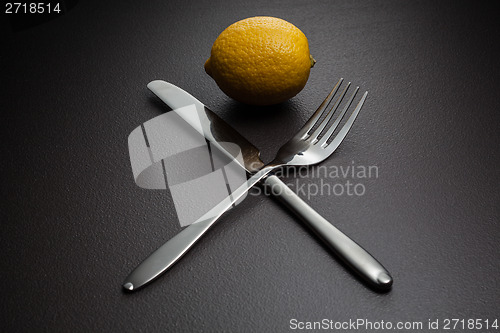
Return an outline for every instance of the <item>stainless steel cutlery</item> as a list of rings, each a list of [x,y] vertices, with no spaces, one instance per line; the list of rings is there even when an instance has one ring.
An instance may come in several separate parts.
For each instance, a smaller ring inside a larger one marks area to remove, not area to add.
[[[350,85],[346,85],[337,96],[343,81],[341,78],[317,110],[300,130],[286,143],[281,147],[271,163],[265,165],[259,157],[260,151],[204,105],[188,93],[169,83],[162,81],[154,81],[148,84],[148,88],[173,109],[193,105],[196,109],[201,126],[202,133],[207,140],[224,150],[224,142],[232,142],[240,147],[243,158],[242,168],[246,170],[249,176],[248,180],[223,201],[163,245],[140,264],[125,280],[123,287],[128,290],[135,290],[150,282],[164,272],[186,253],[226,210],[227,210],[253,186],[260,181],[269,186],[278,187],[281,191],[270,191],[275,194],[317,234],[333,251],[340,258],[371,285],[379,289],[388,289],[392,284],[392,278],[387,270],[365,250],[323,218],[303,201],[271,172],[285,166],[300,166],[320,163],[330,156],[338,147],[347,135],[360,111],[367,96],[367,91],[363,94],[354,109],[341,128],[337,131],[342,120],[356,97],[359,87],[354,89],[354,93],[347,95]],[[191,121],[186,117],[186,122]]]

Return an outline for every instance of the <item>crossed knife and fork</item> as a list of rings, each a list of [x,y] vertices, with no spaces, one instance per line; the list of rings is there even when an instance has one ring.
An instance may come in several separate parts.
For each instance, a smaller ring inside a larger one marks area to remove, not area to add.
[[[351,84],[347,85],[333,101],[343,82],[341,78],[317,110],[300,130],[286,143],[278,151],[273,161],[265,165],[260,158],[259,150],[199,101],[188,93],[172,84],[160,80],[149,82],[148,88],[189,124],[199,132],[206,140],[229,156],[235,156],[228,147],[228,143],[235,145],[240,149],[242,158],[237,161],[238,166],[245,171],[248,179],[235,189],[225,198],[154,252],[132,271],[123,283],[123,287],[128,291],[136,290],[152,281],[167,270],[175,263],[203,236],[219,217],[239,200],[258,182],[279,190],[270,192],[278,197],[288,208],[302,219],[334,253],[374,288],[382,290],[389,290],[393,281],[388,271],[364,249],[336,228],[302,200],[277,177],[271,173],[280,167],[314,165],[325,160],[337,149],[347,135],[360,111],[367,96],[365,92],[351,114],[340,129],[336,131],[351,105],[358,91],[359,87],[349,96],[341,109],[340,114],[338,111]]]

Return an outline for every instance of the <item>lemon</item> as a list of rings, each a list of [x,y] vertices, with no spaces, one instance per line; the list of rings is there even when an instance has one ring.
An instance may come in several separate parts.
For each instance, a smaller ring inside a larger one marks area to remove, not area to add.
[[[315,62],[310,53],[307,39],[303,32],[289,22],[275,17],[260,16],[245,19],[232,24],[221,33],[213,44],[210,57],[205,63],[205,71],[212,77],[223,92],[230,97],[243,103],[255,105],[270,105],[283,102],[293,97],[303,89],[309,77],[310,69]]]

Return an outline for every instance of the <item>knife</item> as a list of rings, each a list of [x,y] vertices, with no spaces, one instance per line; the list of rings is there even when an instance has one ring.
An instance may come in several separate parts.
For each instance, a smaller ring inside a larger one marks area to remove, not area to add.
[[[241,166],[250,174],[257,172],[264,166],[259,150],[203,104],[184,90],[172,84],[159,80],[149,82],[148,88],[173,110],[191,105],[195,107],[199,114],[204,116],[198,120],[204,122],[202,127],[211,129],[202,133],[211,143],[218,145],[222,152],[225,148],[219,144],[225,142],[231,142],[236,144],[240,147],[243,158]],[[355,270],[353,271],[360,273],[359,267],[374,261],[378,264],[374,258],[365,250],[336,228],[301,199],[275,175],[271,175],[261,181],[264,185],[275,189],[271,193],[276,196],[293,212],[299,217],[345,262]],[[129,291],[136,290],[150,282],[163,273],[182,257],[206,231],[213,224],[203,221],[190,225],[154,252],[146,259],[128,276],[123,284],[124,288]],[[374,288],[388,290],[392,284],[392,277],[388,274],[374,274],[379,277],[375,279],[369,276],[361,275]],[[215,208],[211,210],[212,215],[220,216],[225,210],[221,212]]]

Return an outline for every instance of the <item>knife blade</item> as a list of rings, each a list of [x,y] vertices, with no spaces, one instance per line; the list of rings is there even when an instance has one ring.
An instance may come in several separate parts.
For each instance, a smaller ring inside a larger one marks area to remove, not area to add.
[[[200,116],[197,120],[202,122],[201,128],[207,129],[202,134],[211,142],[219,145],[219,149],[224,150],[220,143],[225,142],[231,142],[240,146],[243,157],[242,167],[250,174],[257,172],[264,166],[258,149],[198,100],[182,89],[164,81],[157,80],[149,83],[148,88],[173,110],[194,104]],[[271,175],[260,182],[274,189],[271,193],[279,199],[293,212],[300,218],[346,263],[359,273],[359,266],[376,260],[366,251],[336,228],[300,198],[275,175]],[[158,249],[145,260],[126,278],[123,287],[128,290],[136,290],[150,282],[163,273],[182,257],[211,225],[203,221],[190,225]],[[387,274],[381,274],[378,282],[363,276],[371,285],[379,289],[388,289],[392,284],[392,278]],[[359,254],[350,256],[349,251]],[[224,212],[217,212],[213,214],[221,214]]]

